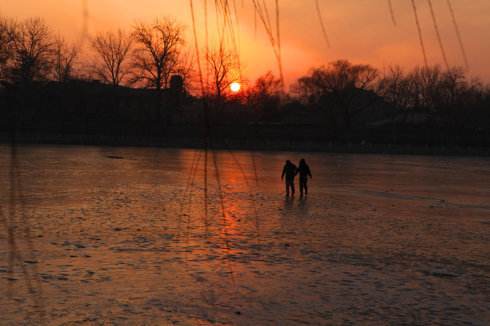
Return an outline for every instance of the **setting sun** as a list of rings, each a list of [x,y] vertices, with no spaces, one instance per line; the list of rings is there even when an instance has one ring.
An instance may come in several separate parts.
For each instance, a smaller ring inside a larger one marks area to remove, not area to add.
[[[238,93],[241,89],[241,84],[238,82],[233,82],[230,86],[230,90],[234,93]]]

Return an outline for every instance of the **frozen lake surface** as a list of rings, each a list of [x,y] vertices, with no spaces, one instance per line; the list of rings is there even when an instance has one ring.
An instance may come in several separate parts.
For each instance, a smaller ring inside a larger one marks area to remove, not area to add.
[[[13,161],[8,145],[0,148],[0,324],[101,325],[200,325],[215,324],[258,325],[399,324],[490,325],[490,159],[404,156],[310,154],[275,152],[208,152],[189,150],[76,147],[19,147]],[[305,157],[313,171],[309,198],[285,199],[280,173],[285,159],[296,161]]]

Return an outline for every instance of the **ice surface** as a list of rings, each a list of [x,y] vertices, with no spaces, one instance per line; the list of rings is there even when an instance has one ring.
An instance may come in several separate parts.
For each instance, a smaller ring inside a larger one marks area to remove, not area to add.
[[[8,146],[0,148],[0,307],[1,325],[37,324],[63,325],[96,324],[136,325],[180,325],[231,324],[243,325],[350,324],[466,324],[489,325],[490,319],[490,160],[475,158],[319,154],[305,153],[221,151],[206,153],[192,150],[76,147],[19,147],[13,161]],[[305,157],[314,172],[308,199],[285,199],[280,173],[285,159],[296,161]],[[204,185],[206,160],[208,187]]]

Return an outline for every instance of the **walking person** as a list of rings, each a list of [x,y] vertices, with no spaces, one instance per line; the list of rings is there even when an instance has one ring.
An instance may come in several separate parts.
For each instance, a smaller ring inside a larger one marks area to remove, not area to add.
[[[290,192],[293,197],[295,193],[295,189],[294,180],[298,170],[296,166],[291,161],[287,160],[284,166],[283,171],[281,176],[281,180],[285,180],[286,192],[286,196],[290,196]]]
[[[301,159],[298,170],[299,175],[300,195],[302,197],[308,194],[308,177],[312,178],[312,176],[310,168],[304,159]]]

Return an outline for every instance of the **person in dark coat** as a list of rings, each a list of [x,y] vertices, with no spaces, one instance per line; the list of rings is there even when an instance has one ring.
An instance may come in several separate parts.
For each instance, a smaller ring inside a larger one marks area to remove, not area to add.
[[[311,170],[310,169],[308,165],[304,159],[301,159],[298,170],[299,175],[300,193],[301,197],[308,194],[308,177],[312,178]]]
[[[297,173],[297,168],[293,163],[288,160],[287,160],[284,166],[283,171],[281,176],[281,180],[285,180],[286,191],[286,195],[289,196],[291,189],[291,195],[294,195],[295,191],[295,189],[294,180]]]

